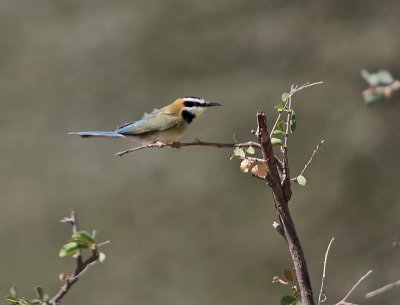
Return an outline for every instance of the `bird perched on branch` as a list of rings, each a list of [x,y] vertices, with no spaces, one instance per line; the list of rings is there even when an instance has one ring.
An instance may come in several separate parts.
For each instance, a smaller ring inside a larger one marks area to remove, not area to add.
[[[104,138],[122,138],[131,139],[143,144],[148,144],[160,142],[165,144],[175,142],[179,140],[183,136],[194,119],[203,113],[208,107],[217,106],[221,106],[221,104],[214,102],[210,102],[198,97],[185,97],[177,99],[172,103],[160,109],[156,109],[149,113],[145,113],[141,120],[125,124],[112,131],[89,131],[71,132],[68,134],[75,134],[79,135],[83,138],[97,137]]]

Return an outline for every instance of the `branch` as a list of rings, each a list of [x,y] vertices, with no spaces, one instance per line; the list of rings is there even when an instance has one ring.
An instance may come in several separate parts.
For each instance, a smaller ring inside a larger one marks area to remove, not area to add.
[[[292,193],[291,189],[289,164],[288,157],[288,143],[289,133],[293,132],[295,127],[293,122],[294,118],[294,111],[292,108],[292,96],[296,93],[304,89],[316,85],[324,83],[320,82],[310,83],[309,82],[299,86],[297,85],[292,85],[290,92],[284,98],[285,102],[284,108],[286,113],[286,127],[284,137],[284,143],[281,147],[282,160],[283,164],[282,173],[282,181],[285,198],[289,201],[290,200]],[[280,112],[272,130],[274,130],[281,116],[282,112]]]
[[[210,142],[206,142],[196,139],[192,142],[184,142],[186,143],[179,142],[165,143],[159,142],[151,144],[147,144],[116,153],[115,155],[121,157],[129,153],[144,149],[151,148],[162,148],[166,147],[179,148],[189,146],[206,146],[218,148],[225,148],[244,147],[248,147],[252,146],[253,147],[260,148],[260,145],[258,143],[250,141],[242,143],[226,143]]]
[[[92,251],[92,254],[84,261],[79,250],[75,255],[77,262],[76,267],[74,271],[70,276],[66,276],[65,282],[60,288],[60,290],[55,294],[56,295],[47,302],[51,305],[56,305],[60,304],[65,295],[67,294],[73,285],[77,282],[79,278],[88,267],[96,262],[99,258],[99,253],[96,246]],[[60,221],[62,222],[71,224],[73,233],[78,232],[78,228],[77,224],[76,215],[72,209],[70,216],[65,218]]]
[[[308,161],[305,165],[303,169],[298,176],[303,176],[306,170],[311,163],[315,155],[325,141],[326,140],[321,140],[321,141],[316,147],[313,152]],[[296,178],[292,178],[291,181],[296,180]]]
[[[309,87],[316,85],[322,84],[324,82],[320,81],[319,82],[311,83],[308,82],[300,86],[296,85],[296,86],[291,85],[291,90],[286,99],[284,106],[284,108],[289,108],[290,110],[290,107],[288,107],[291,97],[297,92]],[[280,111],[271,130],[271,134],[273,133],[281,117],[282,113],[281,111]]]
[[[321,283],[321,286],[318,299],[318,305],[326,300],[326,297],[323,291],[324,286],[324,282],[326,273],[326,268],[327,260],[329,252],[331,245],[334,240],[334,238],[332,238],[328,245],[327,250],[326,249],[323,265],[323,271]]]
[[[288,97],[292,97],[295,93],[300,91],[306,88],[308,88],[312,86],[323,84],[323,81],[318,81],[313,83],[307,82],[302,85],[296,85],[291,87],[291,90]]]
[[[380,288],[370,292],[365,295],[365,298],[370,298],[385,292],[389,290],[398,286],[400,286],[400,280],[393,282],[386,285]]]
[[[292,100],[291,98],[294,92],[294,87],[292,84],[291,89],[288,97],[287,97],[285,106],[288,110],[287,113],[286,124],[286,128],[284,138],[284,143],[281,147],[282,161],[282,183],[284,187],[284,195],[288,201],[291,199],[292,191],[291,192],[290,173],[288,159],[288,144],[289,132],[291,132],[291,122],[293,113],[292,110]]]
[[[344,298],[334,305],[357,305],[353,303],[347,301],[348,298],[361,283],[363,281],[369,276],[372,271],[373,270],[369,270],[366,274],[359,279],[356,283],[345,296]]]
[[[394,82],[389,85],[372,87],[365,89],[362,93],[363,98],[365,99],[376,94],[381,94],[386,98],[390,98],[396,91],[400,90],[400,82],[399,80],[395,80]]]
[[[294,223],[291,216],[288,205],[288,199],[286,198],[284,189],[285,185],[281,185],[278,167],[276,163],[271,141],[270,136],[267,130],[266,118],[264,112],[260,110],[257,113],[257,124],[258,126],[256,134],[258,138],[261,147],[261,151],[267,168],[267,186],[271,187],[275,204],[279,219],[281,223],[283,234],[288,245],[289,251],[291,255],[299,286],[303,304],[308,305],[314,305],[313,294],[305,258],[301,245],[296,232]]]

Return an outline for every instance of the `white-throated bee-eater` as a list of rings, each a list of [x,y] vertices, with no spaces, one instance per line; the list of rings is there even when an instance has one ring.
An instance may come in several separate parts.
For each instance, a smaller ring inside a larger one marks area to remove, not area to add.
[[[221,106],[221,104],[214,102],[210,102],[198,97],[185,97],[177,99],[170,104],[160,109],[156,109],[149,113],[145,113],[142,119],[118,127],[112,131],[89,131],[71,132],[68,134],[75,134],[79,135],[83,138],[97,137],[104,138],[122,138],[131,139],[143,144],[148,144],[160,142],[166,144],[178,141],[181,139],[194,119],[203,113],[208,107],[217,106]]]

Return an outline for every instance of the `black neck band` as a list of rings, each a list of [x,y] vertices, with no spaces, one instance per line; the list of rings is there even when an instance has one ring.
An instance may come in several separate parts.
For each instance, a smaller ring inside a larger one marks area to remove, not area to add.
[[[182,113],[182,118],[183,118],[185,122],[190,123],[194,120],[196,116],[192,113],[186,110],[183,110]]]

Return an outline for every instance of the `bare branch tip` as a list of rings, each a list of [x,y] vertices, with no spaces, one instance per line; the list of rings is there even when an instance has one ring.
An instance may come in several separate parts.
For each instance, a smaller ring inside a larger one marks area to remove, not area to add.
[[[347,301],[348,297],[352,294],[357,287],[371,274],[373,270],[370,270],[360,278],[353,286],[347,294],[346,294],[344,298],[334,305],[342,305],[353,304],[348,302]]]
[[[400,286],[400,280],[397,280],[397,281],[387,284],[386,285],[382,287],[367,293],[364,297],[366,298],[370,298],[383,293],[398,286]]]

